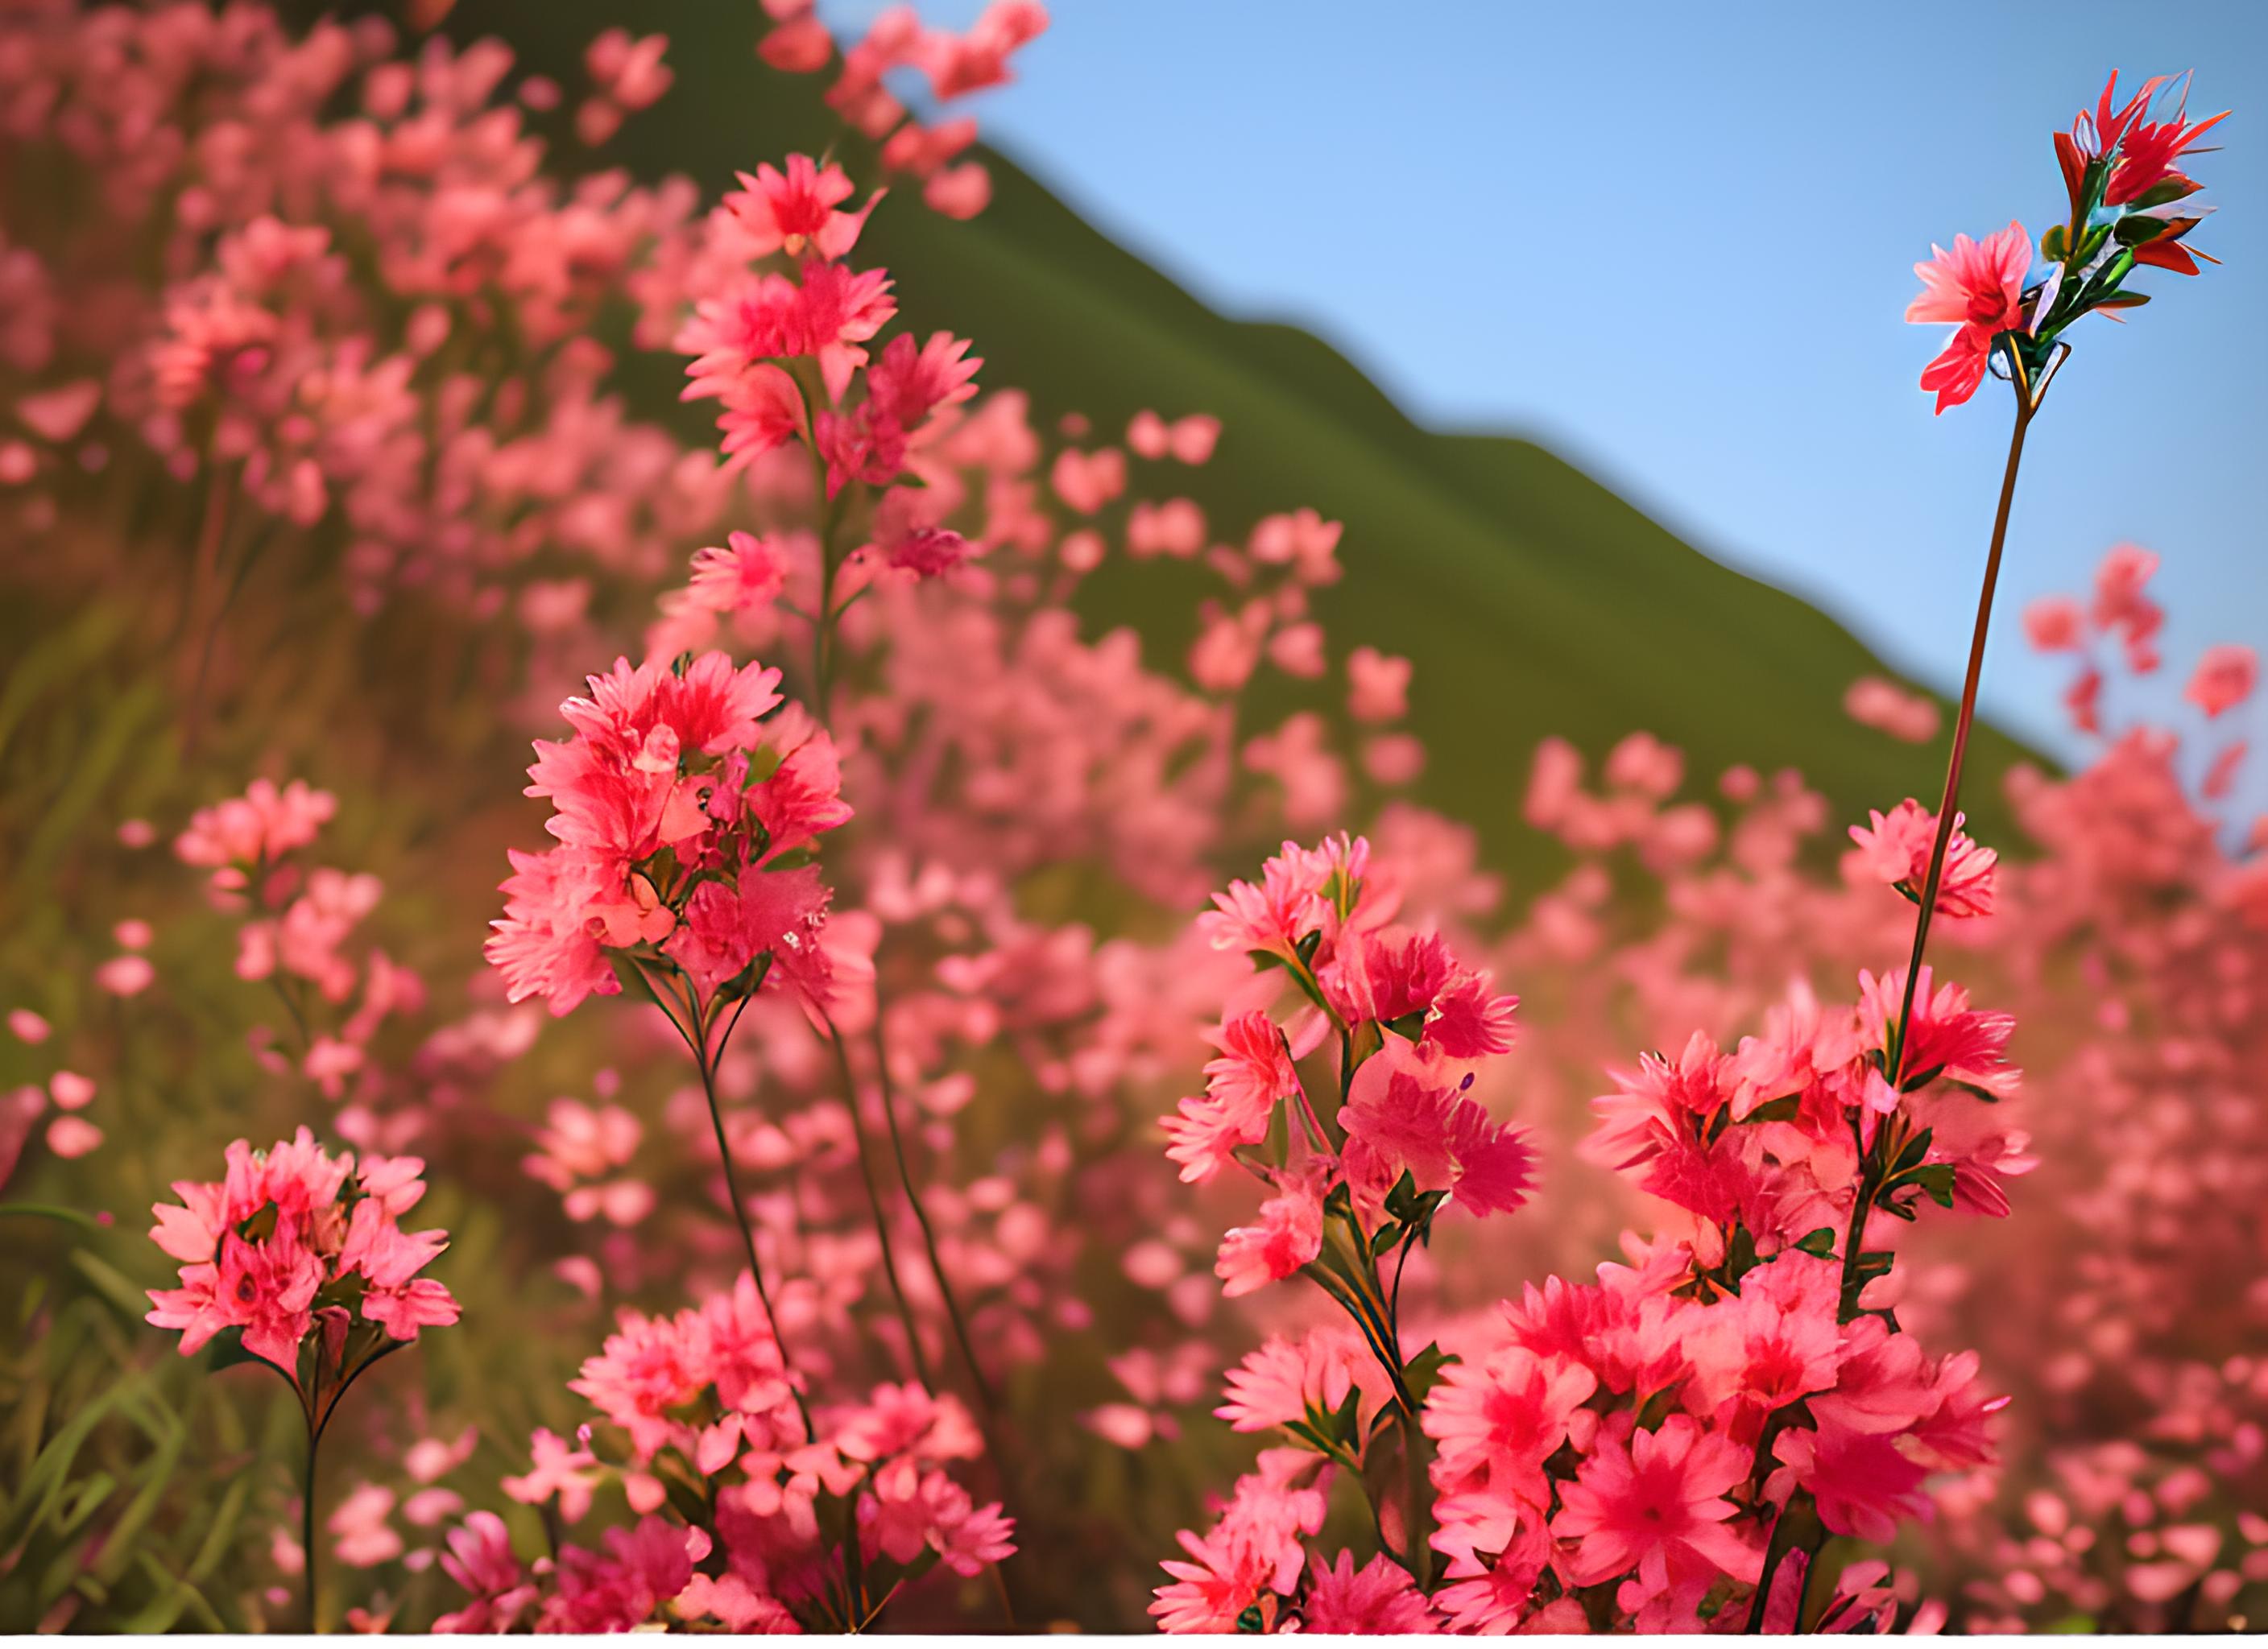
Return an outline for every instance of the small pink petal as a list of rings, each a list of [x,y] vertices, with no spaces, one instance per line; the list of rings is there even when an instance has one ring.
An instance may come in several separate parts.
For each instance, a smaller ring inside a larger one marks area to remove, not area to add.
[[[76,1159],[92,1152],[103,1143],[104,1134],[99,1127],[77,1115],[63,1115],[51,1122],[47,1132],[47,1144],[57,1156],[68,1159]]]

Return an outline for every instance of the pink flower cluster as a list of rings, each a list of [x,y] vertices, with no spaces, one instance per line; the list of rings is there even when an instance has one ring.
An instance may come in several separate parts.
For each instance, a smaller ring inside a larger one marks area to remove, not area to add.
[[[182,1332],[181,1354],[191,1355],[224,1330],[239,1329],[245,1351],[272,1365],[306,1395],[337,1390],[388,1343],[414,1341],[422,1328],[456,1322],[459,1305],[443,1284],[420,1275],[446,1248],[444,1231],[404,1232],[397,1221],[423,1196],[423,1162],[414,1158],[331,1157],[303,1127],[293,1139],[256,1152],[242,1139],[229,1146],[223,1182],[174,1183],[179,1204],[156,1204],[152,1240],[181,1265],[178,1289],[151,1291],[151,1323]]]
[[[1204,1182],[1230,1166],[1243,1166],[1272,1191],[1256,1223],[1228,1233],[1217,1267],[1232,1297],[1288,1277],[1318,1260],[1328,1218],[1344,1222],[1366,1261],[1376,1241],[1414,1238],[1446,1202],[1480,1216],[1517,1208],[1527,1197],[1533,1158],[1518,1130],[1498,1123],[1467,1093],[1476,1064],[1512,1047],[1513,997],[1493,993],[1490,975],[1462,968],[1439,936],[1394,928],[1395,895],[1368,881],[1369,843],[1344,837],[1310,850],[1287,842],[1256,884],[1235,880],[1198,924],[1215,949],[1244,952],[1263,969],[1286,972],[1305,999],[1287,1031],[1263,1010],[1233,1013],[1221,1023],[1204,1095],[1186,1100],[1164,1125],[1184,1181]],[[1295,1060],[1329,1041],[1342,1061],[1336,1106],[1317,1107]]]
[[[359,967],[343,952],[361,922],[377,909],[385,890],[376,876],[306,865],[299,857],[335,811],[334,797],[295,779],[280,790],[267,779],[256,779],[243,795],[198,811],[173,845],[183,863],[210,870],[211,901],[224,909],[258,909],[239,929],[236,975],[245,981],[270,981],[292,1020],[300,1045],[290,1053],[263,1044],[260,1056],[274,1070],[297,1069],[335,1101],[365,1086],[371,1043],[389,1017],[420,1011],[426,997],[422,979],[373,946]],[[350,1137],[366,1144],[376,1136],[367,1107],[358,1099],[340,1124]]]
[[[471,1520],[451,1539],[472,1604],[437,1630],[507,1631],[531,1607],[538,1630],[622,1630],[655,1622],[713,1623],[733,1631],[843,1629],[865,1624],[899,1584],[936,1563],[969,1577],[1012,1553],[1012,1525],[997,1505],[978,1505],[948,1469],[981,1454],[982,1438],[960,1403],[910,1384],[876,1386],[868,1400],[819,1409],[807,1429],[797,1391],[751,1279],[744,1275],[733,1291],[666,1318],[629,1314],[572,1385],[622,1436],[628,1452],[616,1466],[633,1508],[647,1518],[630,1536],[609,1530],[603,1554],[569,1550],[554,1570],[525,1578],[495,1528]],[[563,1454],[556,1439],[537,1434],[537,1471],[507,1485],[519,1499],[557,1503],[570,1523],[588,1509],[593,1454]],[[691,1487],[712,1513],[689,1530],[652,1515],[681,1488]]]
[[[824,1005],[833,992],[834,966],[822,936],[828,896],[810,855],[818,836],[849,819],[831,740],[793,711],[780,715],[779,673],[713,652],[674,665],[619,661],[611,674],[590,679],[590,695],[561,706],[575,733],[568,741],[539,741],[527,793],[551,800],[556,846],[543,854],[512,853],[504,917],[495,923],[487,955],[504,973],[511,1000],[541,995],[562,1015],[592,995],[620,992],[615,962],[668,968],[685,981],[697,1015],[760,989],[773,968],[809,1002]]]
[[[990,175],[979,161],[955,159],[976,140],[977,123],[966,115],[928,127],[913,119],[886,84],[887,77],[903,69],[918,71],[939,103],[949,103],[1011,79],[1011,56],[1048,27],[1048,11],[1036,0],[993,0],[964,34],[927,26],[911,4],[892,4],[874,18],[861,40],[842,51],[840,68],[826,95],[827,102],[851,130],[879,146],[882,166],[920,181],[925,203],[946,217],[965,219],[980,214],[990,199]],[[835,38],[816,14],[815,0],[765,0],[764,9],[774,25],[758,43],[758,54],[772,67],[799,75],[822,72],[836,59]]]
[[[967,357],[968,343],[940,331],[922,343],[902,333],[877,352],[866,347],[896,314],[888,276],[880,269],[855,273],[843,260],[855,247],[873,201],[857,213],[840,210],[853,190],[843,169],[794,155],[782,172],[768,165],[741,177],[742,189],[727,196],[711,229],[721,247],[743,262],[783,254],[803,260],[793,273],[746,274],[718,295],[701,297],[676,342],[693,357],[685,397],[718,399],[723,452],[733,463],[746,463],[793,440],[806,444],[823,473],[825,497],[832,501],[851,482],[886,490],[909,474],[917,450],[934,433],[933,415],[970,400],[979,361]],[[954,564],[962,555],[958,534],[944,534],[915,493],[896,490],[877,512],[875,545],[887,564],[931,573]],[[830,606],[839,595],[829,588],[821,596]]]

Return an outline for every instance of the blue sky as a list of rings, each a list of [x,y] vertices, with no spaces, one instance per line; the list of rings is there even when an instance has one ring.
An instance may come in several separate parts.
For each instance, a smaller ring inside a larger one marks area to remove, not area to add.
[[[2258,313],[2268,244],[2268,6],[2254,3],[1830,5],[1411,4],[1314,0],[1056,0],[1054,27],[1020,60],[1020,81],[977,101],[986,134],[1098,225],[1228,314],[1301,323],[1342,350],[1425,424],[1529,433],[1583,465],[1714,556],[1806,596],[1845,622],[1896,666],[1944,688],[1957,686],[2009,419],[2004,387],[1937,419],[1913,380],[1940,338],[1899,320],[1931,242],[2023,221],[2036,237],[2064,205],[2050,139],[2117,65],[2128,78],[2195,67],[2194,110],[2236,109],[2195,170],[2219,210],[2192,239],[2225,262],[2197,281],[2149,275],[2155,302],[2125,327],[2091,319],[2029,442],[1984,692],[1992,715],[2050,747],[2077,754],[2055,706],[2069,666],[2028,654],[2014,621],[2031,596],[2082,585],[2105,548],[2129,538],[2160,552],[2169,670],[2147,696],[2191,734],[2198,719],[2176,703],[2190,660],[2208,642],[2243,640],[2267,652],[2268,334]],[[2268,806],[2268,707],[2237,713],[2258,750],[2243,799]],[[933,21],[964,24],[976,0],[924,0]],[[839,25],[878,8],[842,0],[826,9]]]

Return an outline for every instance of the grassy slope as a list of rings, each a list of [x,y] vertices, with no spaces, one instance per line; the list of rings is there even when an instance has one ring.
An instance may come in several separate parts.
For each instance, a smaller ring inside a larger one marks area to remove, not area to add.
[[[1839,699],[1852,679],[1881,666],[1850,634],[1807,604],[1712,562],[1588,477],[1528,441],[1421,431],[1342,356],[1296,328],[1226,320],[1096,232],[1012,163],[990,154],[995,203],[975,223],[952,224],[909,200],[890,202],[873,219],[860,254],[895,270],[906,319],[975,338],[989,384],[1025,386],[1041,418],[1079,410],[1111,435],[1137,408],[1217,413],[1226,430],[1212,465],[1143,476],[1152,491],[1183,490],[1204,505],[1218,536],[1239,536],[1260,513],[1307,504],[1344,522],[1344,578],[1318,605],[1341,646],[1362,640],[1421,660],[1412,690],[1413,725],[1433,753],[1422,798],[1480,828],[1491,858],[1513,868],[1530,860],[1513,826],[1530,751],[1552,732],[1595,754],[1640,726],[1681,746],[1703,776],[1736,762],[1800,768],[1845,819],[1908,793],[1933,794],[1941,749],[1906,747],[1845,719]],[[818,103],[816,82],[772,74],[752,58],[753,7],[708,4],[638,22],[669,26],[676,88],[632,122],[603,158],[645,175],[681,170],[713,189],[738,166],[837,141],[840,129]],[[579,44],[626,11],[604,0],[460,0],[447,25],[460,37],[490,32],[511,40],[524,64],[577,86]],[[1970,790],[1982,828],[1999,836],[1999,772],[2021,751],[1995,732],[1980,731]],[[1099,589],[1169,647],[1180,642],[1155,579],[1119,579]]]

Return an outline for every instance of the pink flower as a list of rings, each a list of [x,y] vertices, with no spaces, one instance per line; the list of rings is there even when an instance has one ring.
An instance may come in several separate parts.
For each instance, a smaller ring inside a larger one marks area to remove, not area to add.
[[[321,827],[335,813],[335,799],[296,779],[281,790],[265,778],[253,781],[245,795],[198,811],[175,844],[176,853],[185,864],[215,869],[215,887],[243,887],[248,870],[270,865],[292,850],[313,842]]]
[[[1958,328],[1942,352],[1922,372],[1921,387],[1937,393],[1936,413],[1970,400],[1983,379],[1993,340],[2003,332],[2022,327],[2022,290],[2032,260],[2031,240],[2021,223],[2014,223],[1980,243],[1958,234],[1950,251],[1933,245],[1933,261],[1914,266],[1925,288],[1904,312],[1909,323],[1948,322]]]
[[[2014,1016],[2004,1012],[1972,1009],[1967,990],[1951,982],[1933,989],[1932,968],[1925,963],[1914,994],[1913,1022],[1905,1031],[1901,1061],[1908,1090],[1938,1075],[2003,1098],[2015,1091],[2021,1075],[2006,1062],[2005,1049],[2014,1027]],[[1862,1026],[1873,1046],[1887,1047],[1889,1026],[1896,1020],[1903,997],[1906,973],[1903,968],[1879,978],[1861,971]]]
[[[1918,903],[1924,888],[1938,823],[1936,817],[1912,798],[1905,799],[1889,816],[1870,809],[1870,827],[1852,826],[1848,833],[1859,850],[1853,858],[1863,873],[1887,883]],[[1954,830],[1941,866],[1935,908],[1938,914],[1956,917],[1983,917],[1993,909],[1997,853],[1977,843],[1962,830],[1963,816],[1956,813]]]
[[[1351,1554],[1342,1550],[1333,1564],[1314,1568],[1301,1610],[1303,1625],[1308,1632],[1363,1635],[1425,1633],[1435,1630],[1434,1617],[1425,1595],[1418,1590],[1410,1572],[1381,1553],[1357,1570]]]
[[[1842,1336],[1838,1322],[1840,1263],[1790,1250],[1745,1276],[1740,1293],[1689,1315],[1685,1349],[1694,1368],[1691,1405],[1697,1413],[1743,1403],[1751,1416],[1774,1410],[1834,1386],[1840,1361]]]
[[[684,920],[662,949],[683,969],[704,1001],[746,970],[756,958],[791,943],[809,946],[824,917],[828,895],[815,865],[773,872],[752,865],[741,871],[736,885],[704,881],[688,904]]]
[[[772,544],[747,533],[735,531],[728,534],[727,547],[698,549],[693,557],[689,592],[696,604],[720,613],[765,608],[784,591],[789,570],[786,556]]]
[[[1512,1211],[1525,1203],[1533,1175],[1534,1154],[1519,1129],[1493,1123],[1484,1109],[1457,1088],[1433,1084],[1411,1053],[1397,1052],[1395,1040],[1358,1071],[1337,1120],[1348,1137],[1344,1159],[1349,1182],[1373,1203],[1381,1202],[1406,1173],[1419,1192],[1448,1191],[1455,1203],[1478,1214]]]
[[[436,1618],[432,1630],[440,1634],[501,1632],[509,1630],[537,1594],[512,1549],[508,1531],[502,1519],[490,1511],[475,1511],[449,1534],[439,1560],[443,1572],[469,1595],[467,1606]]]
[[[1305,1420],[1311,1411],[1329,1415],[1338,1411],[1351,1393],[1360,1392],[1356,1417],[1365,1425],[1392,1396],[1381,1372],[1358,1333],[1349,1324],[1334,1323],[1310,1330],[1295,1342],[1274,1336],[1225,1375],[1225,1402],[1213,1411],[1238,1432],[1261,1432]]]
[[[340,1561],[354,1567],[372,1567],[399,1557],[405,1548],[401,1536],[386,1522],[396,1498],[391,1491],[378,1483],[364,1483],[347,1495],[336,1506],[328,1522],[328,1528],[338,1537],[335,1550]]]
[[[2237,644],[2226,644],[2210,647],[2202,654],[2184,692],[2184,697],[2200,708],[2208,718],[2216,718],[2250,697],[2257,682],[2258,672],[2257,656],[2251,647]]]
[[[622,990],[589,915],[613,880],[599,863],[561,851],[535,856],[508,849],[514,873],[500,886],[505,895],[504,916],[492,922],[483,954],[504,975],[508,1000],[516,1003],[535,995],[546,997],[552,1015],[564,1016],[591,995],[616,995]]]
[[[1198,917],[1198,927],[1216,949],[1237,949],[1292,960],[1298,940],[1323,925],[1331,910],[1322,897],[1330,866],[1323,856],[1286,841],[1280,853],[1264,863],[1261,885],[1233,880],[1226,891],[1211,895],[1216,909]]]
[[[2043,597],[2025,607],[2022,619],[2031,646],[2041,652],[2071,651],[2079,645],[2082,637],[2083,615],[2079,603],[2067,594]]]
[[[316,1327],[315,1297],[323,1288],[355,1274],[364,1280],[353,1312],[394,1339],[414,1339],[420,1327],[455,1322],[458,1305],[440,1283],[415,1275],[446,1248],[444,1233],[401,1233],[394,1218],[419,1198],[416,1159],[370,1159],[357,1174],[353,1156],[329,1157],[303,1127],[294,1139],[255,1153],[240,1139],[228,1148],[226,1178],[220,1183],[176,1182],[180,1204],[157,1204],[151,1240],[182,1264],[178,1290],[151,1291],[149,1322],[183,1331],[182,1353],[191,1354],[226,1327],[241,1329],[246,1350],[272,1364],[296,1383],[300,1344]],[[337,1340],[327,1333],[324,1356],[335,1359],[352,1321],[345,1307],[328,1307],[324,1314],[337,1314]],[[355,1373],[333,1367],[329,1379]]]
[[[569,1524],[577,1523],[588,1510],[600,1476],[595,1458],[586,1448],[572,1447],[548,1429],[538,1428],[531,1436],[532,1470],[524,1475],[504,1478],[502,1487],[510,1497],[524,1504],[540,1505],[556,1498],[561,1518]]]
[[[1311,1177],[1292,1182],[1263,1205],[1257,1225],[1229,1230],[1221,1244],[1216,1268],[1226,1297],[1237,1297],[1292,1275],[1316,1257],[1322,1245],[1322,1210],[1320,1190]]]
[[[1858,1432],[1841,1426],[1784,1431],[1776,1440],[1773,1453],[1785,1469],[1777,1475],[1810,1490],[1818,1504],[1821,1519],[1830,1529],[1878,1543],[1895,1539],[1900,1520],[1927,1517],[1932,1503],[1923,1486],[1930,1468],[1901,1450],[1894,1435]]]
[[[1240,1479],[1216,1526],[1203,1537],[1183,1529],[1177,1537],[1188,1557],[1161,1564],[1173,1581],[1156,1589],[1149,1611],[1166,1632],[1233,1632],[1248,1607],[1262,1606],[1264,1625],[1278,1598],[1289,1596],[1298,1586],[1307,1562],[1302,1536],[1320,1532],[1327,1506],[1319,1489],[1295,1487],[1296,1475],[1311,1469],[1314,1457],[1288,1448],[1263,1454],[1256,1471]]]
[[[1727,1438],[1707,1432],[1687,1414],[1671,1414],[1656,1432],[1633,1431],[1625,1443],[1603,1433],[1573,1483],[1562,1485],[1562,1508],[1551,1524],[1554,1535],[1576,1545],[1562,1566],[1573,1585],[1592,1585],[1634,1570],[1645,1591],[1658,1594],[1697,1573],[1753,1580],[1760,1571],[1762,1553],[1727,1525],[1736,1509],[1724,1496],[1749,1475],[1750,1455]]]
[[[146,957],[129,953],[113,958],[97,967],[92,976],[98,986],[111,994],[124,998],[137,995],[155,981],[155,968]]]
[[[865,207],[855,213],[835,210],[853,193],[851,180],[837,165],[820,166],[808,157],[798,154],[788,157],[784,172],[767,163],[759,165],[755,174],[737,173],[742,189],[725,195],[724,202],[748,237],[747,254],[755,258],[779,251],[798,256],[808,242],[823,260],[838,260],[851,251],[880,194],[870,198]]]
[[[1256,1121],[1264,1132],[1267,1116],[1278,1101],[1300,1092],[1300,1079],[1281,1032],[1265,1013],[1254,1012],[1226,1019],[1214,1037],[1222,1052],[1204,1066],[1209,1097],[1248,1122]]]
[[[1421,1426],[1438,1445],[1437,1483],[1447,1488],[1471,1480],[1492,1497],[1510,1498],[1540,1513],[1550,1498],[1543,1464],[1567,1439],[1570,1419],[1598,1387],[1592,1370],[1558,1358],[1542,1356],[1516,1345],[1506,1345],[1480,1359],[1452,1364],[1425,1402]]]

